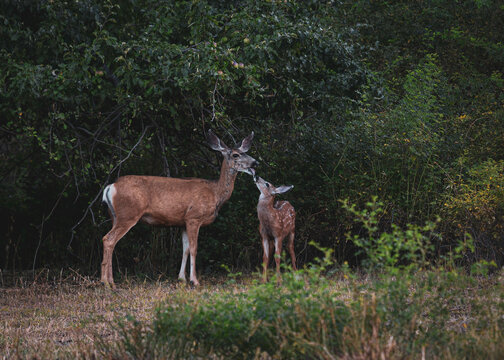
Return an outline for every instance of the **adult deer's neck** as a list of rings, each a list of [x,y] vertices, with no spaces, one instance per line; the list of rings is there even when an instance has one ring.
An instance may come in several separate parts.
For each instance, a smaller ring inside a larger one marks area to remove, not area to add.
[[[224,159],[221,167],[221,171],[219,179],[216,185],[216,194],[219,199],[218,207],[230,198],[234,188],[234,184],[237,176],[237,171],[230,167],[226,159]]]

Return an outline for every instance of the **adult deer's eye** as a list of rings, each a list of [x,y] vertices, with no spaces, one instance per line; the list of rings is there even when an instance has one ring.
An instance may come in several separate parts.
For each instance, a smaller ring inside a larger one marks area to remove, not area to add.
[[[240,155],[236,153],[235,152],[232,156],[234,157],[232,158],[238,158]]]

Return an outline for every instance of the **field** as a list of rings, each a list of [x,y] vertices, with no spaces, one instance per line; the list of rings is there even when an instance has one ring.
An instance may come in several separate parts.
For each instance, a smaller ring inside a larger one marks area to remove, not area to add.
[[[504,357],[504,281],[502,272],[486,277],[469,276],[454,272],[426,271],[414,274],[369,276],[355,274],[343,269],[332,274],[321,274],[322,269],[312,268],[295,274],[285,273],[280,288],[273,282],[258,285],[255,276],[204,278],[201,288],[193,289],[172,279],[160,281],[145,281],[122,279],[116,291],[106,289],[94,280],[74,272],[65,275],[49,275],[49,271],[42,271],[28,281],[20,277],[13,278],[0,289],[0,358],[62,359],[66,358],[243,358],[406,359],[455,359],[472,358],[498,359]]]
[[[33,357],[42,359],[66,357],[73,357],[79,354],[87,356],[98,355],[95,342],[99,339],[104,342],[118,341],[119,336],[112,326],[114,319],[131,312],[141,319],[148,319],[152,314],[156,304],[170,296],[174,289],[174,285],[155,283],[145,283],[123,284],[115,291],[111,291],[77,273],[52,279],[45,277],[49,272],[40,272],[37,280],[24,281],[22,277],[14,279],[14,285],[0,289],[0,353],[3,358],[18,357]]]

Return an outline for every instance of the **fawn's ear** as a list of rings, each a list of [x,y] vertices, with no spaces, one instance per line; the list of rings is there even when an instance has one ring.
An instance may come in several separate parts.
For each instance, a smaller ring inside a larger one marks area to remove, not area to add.
[[[286,192],[290,190],[295,186],[291,185],[288,186],[283,185],[278,187],[271,193],[276,194],[281,194]]]
[[[246,152],[250,149],[252,142],[252,140],[254,136],[254,132],[252,131],[250,135],[244,139],[242,141],[240,145],[237,149],[240,151],[245,153]]]
[[[221,141],[211,130],[208,130],[208,143],[210,147],[214,150],[222,152],[226,152],[230,150],[226,145],[226,144]]]

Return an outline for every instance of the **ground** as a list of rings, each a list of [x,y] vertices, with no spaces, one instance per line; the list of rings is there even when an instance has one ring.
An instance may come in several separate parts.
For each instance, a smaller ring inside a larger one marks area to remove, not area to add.
[[[24,281],[22,277],[16,278],[14,285],[0,289],[0,358],[13,356],[47,358],[57,357],[58,353],[69,356],[73,353],[92,352],[97,351],[96,341],[112,341],[118,337],[117,330],[111,326],[115,318],[132,313],[138,319],[150,319],[157,304],[165,300],[181,285],[174,280],[170,282],[122,282],[116,290],[107,289],[98,282],[75,273],[59,279],[47,279],[42,270],[36,280]]]
[[[199,304],[202,312],[186,314],[204,319],[216,303],[226,310],[225,301],[233,301],[230,316],[223,316],[218,326],[234,325],[246,311],[248,304],[264,300],[262,295],[280,292],[289,295],[276,298],[287,302],[278,307],[279,315],[292,313],[285,308],[298,291],[307,292],[317,301],[327,301],[323,292],[316,295],[317,289],[310,284],[316,278],[301,271],[285,279],[279,289],[272,283],[273,288],[258,288],[259,274],[240,276],[203,277],[202,286],[195,289],[174,279],[145,280],[126,278],[119,279],[115,291],[104,286],[94,277],[86,277],[73,270],[57,272],[41,270],[22,274],[10,275],[0,272],[0,359],[15,358],[43,359],[84,358],[121,358],[132,355],[123,347],[117,349],[116,344],[124,344],[125,334],[118,322],[130,315],[143,326],[138,329],[149,329],[156,316],[156,307],[170,305],[177,312],[177,304]],[[468,276],[446,271],[425,271],[402,277],[337,272],[321,283],[329,286],[330,297],[345,304],[352,320],[345,322],[345,330],[338,335],[342,339],[329,350],[333,359],[379,359],[382,355],[389,359],[414,359],[419,351],[434,359],[459,359],[468,354],[473,358],[500,358],[504,353],[501,331],[504,319],[504,269],[490,276]],[[318,334],[317,322],[304,329],[301,323],[293,339],[305,341],[306,334]],[[213,358],[225,358],[213,344],[204,344],[205,336],[201,337],[203,353]],[[152,350],[134,336],[141,333],[130,332],[128,338],[137,342],[139,349]],[[179,329],[189,322],[181,317],[171,324]],[[281,353],[274,355],[258,352],[260,359],[281,357]],[[318,340],[316,336],[306,343],[318,350]],[[310,305],[307,310],[316,312],[319,307]],[[305,279],[304,288],[299,288],[299,279]],[[291,334],[283,329],[275,329],[281,334]],[[419,342],[412,348],[411,339]],[[406,324],[408,329],[397,328]],[[246,297],[236,297],[237,292]],[[217,303],[211,298],[220,299]]]

